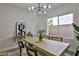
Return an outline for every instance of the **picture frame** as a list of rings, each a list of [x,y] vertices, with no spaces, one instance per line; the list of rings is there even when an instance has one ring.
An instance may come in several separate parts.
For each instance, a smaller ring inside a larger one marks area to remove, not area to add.
[[[23,22],[16,22],[16,37],[21,38],[26,36],[26,30],[25,23]]]

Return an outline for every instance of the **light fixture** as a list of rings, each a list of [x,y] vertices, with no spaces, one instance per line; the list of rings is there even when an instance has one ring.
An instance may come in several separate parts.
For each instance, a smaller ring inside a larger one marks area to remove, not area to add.
[[[33,10],[34,12],[34,14],[43,14],[41,13],[46,14],[45,8],[46,9],[48,9],[52,7],[49,5],[45,5],[41,6],[39,2],[37,7],[35,7],[33,6],[28,8],[29,10]]]

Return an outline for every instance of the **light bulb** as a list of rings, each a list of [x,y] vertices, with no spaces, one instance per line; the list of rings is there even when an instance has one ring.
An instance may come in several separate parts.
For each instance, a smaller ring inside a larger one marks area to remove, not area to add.
[[[31,8],[34,10],[34,7]]]
[[[27,8],[30,10],[31,10],[31,8]]]
[[[47,7],[50,8],[50,5]]]
[[[43,6],[43,8],[46,8],[46,6]]]

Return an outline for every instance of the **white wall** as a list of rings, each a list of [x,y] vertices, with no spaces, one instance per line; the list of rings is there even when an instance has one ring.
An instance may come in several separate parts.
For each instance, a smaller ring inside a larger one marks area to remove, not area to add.
[[[0,49],[6,48],[7,47],[15,45],[10,41],[5,41],[8,40],[12,40],[10,39],[13,35],[14,37],[15,29],[15,25],[17,21],[22,21],[26,23],[26,32],[30,31],[34,34],[36,34],[37,30],[39,26],[39,21],[37,20],[41,20],[39,16],[37,15],[29,14],[27,10],[22,9],[15,6],[13,6],[6,4],[0,4],[0,43],[1,41],[0,45]]]
[[[78,26],[79,24],[79,4],[75,4],[71,3],[72,4],[65,4],[61,6],[60,6],[57,8],[53,9],[47,13],[46,18],[45,20],[44,18],[44,21],[46,22],[47,20],[46,19],[48,18],[52,17],[59,16],[71,13],[75,14],[74,15],[74,24],[75,22]],[[70,49],[72,49],[74,51],[77,47],[79,44],[79,42],[75,39],[64,39],[64,42],[66,42],[70,43]],[[44,27],[47,29],[46,25],[48,24],[46,23],[44,23],[44,24],[43,28]]]

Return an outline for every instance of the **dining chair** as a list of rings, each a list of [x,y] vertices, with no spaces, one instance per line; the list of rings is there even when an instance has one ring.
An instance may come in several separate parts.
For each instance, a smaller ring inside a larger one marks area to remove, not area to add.
[[[63,41],[63,38],[61,37],[51,37],[51,40],[53,40],[61,42]]]
[[[20,50],[20,56],[22,56],[22,48],[24,48],[24,45],[22,41],[18,41],[18,45]]]
[[[44,35],[43,34],[43,38],[48,39],[50,39],[50,36]]]
[[[76,50],[75,56],[79,56],[79,45]]]
[[[33,45],[27,42],[25,42],[26,52],[29,56],[44,56],[46,55],[41,52],[36,49],[38,48]],[[31,38],[33,38],[32,36]],[[29,41],[29,38],[28,39]]]
[[[29,46],[29,44],[25,43],[26,50],[28,55],[31,56],[38,56],[37,51],[38,50],[34,47],[36,46]]]

